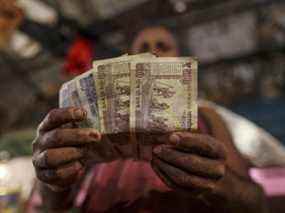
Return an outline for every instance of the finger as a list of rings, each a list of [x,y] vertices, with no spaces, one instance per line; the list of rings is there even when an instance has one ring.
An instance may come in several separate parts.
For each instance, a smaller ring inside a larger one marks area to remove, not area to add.
[[[226,158],[226,154],[225,150],[224,145],[212,137],[208,135],[194,134],[187,132],[185,132],[181,133],[175,133],[169,136],[169,143],[175,146],[175,148],[179,150],[198,154],[206,157],[215,158],[219,158],[224,159]]]
[[[168,187],[173,188],[178,188],[182,190],[183,189],[179,186],[175,184],[177,183],[174,182],[156,165],[157,163],[155,158],[153,158],[152,162],[151,160],[151,165],[153,169],[157,175]]]
[[[83,157],[83,153],[81,149],[72,147],[67,147],[65,148],[49,149],[42,152],[37,155],[33,159],[33,163],[36,168],[49,169],[57,168],[62,165],[65,164],[70,163],[70,162],[79,160]]]
[[[49,113],[42,122],[39,127],[39,131],[41,132],[45,132],[59,127],[70,122],[76,122],[84,120],[86,118],[87,114],[85,110],[81,108],[69,107],[71,108],[65,108],[55,109],[49,112]]]
[[[45,183],[50,184],[61,185],[61,186],[70,184],[78,179],[79,175],[83,169],[83,167],[78,161],[64,166],[57,169],[48,169],[38,170],[37,173],[37,178]]]
[[[212,179],[219,179],[223,177],[225,173],[225,168],[223,162],[220,161],[207,158],[196,155],[178,151],[173,149],[166,145],[162,145],[157,147],[153,150],[154,155],[160,159],[166,162],[191,174]]]
[[[161,180],[169,180],[164,183],[171,187],[176,187],[188,190],[201,191],[213,191],[215,186],[215,185],[214,181],[196,176],[188,173],[180,169],[168,164],[156,157],[154,157],[152,163],[153,167],[157,167],[155,168],[160,171],[160,176],[161,174],[164,178]]]
[[[39,142],[39,148],[42,150],[52,148],[63,147],[78,146],[99,142],[101,139],[101,135],[97,130],[93,129],[56,129],[51,131],[44,134]]]

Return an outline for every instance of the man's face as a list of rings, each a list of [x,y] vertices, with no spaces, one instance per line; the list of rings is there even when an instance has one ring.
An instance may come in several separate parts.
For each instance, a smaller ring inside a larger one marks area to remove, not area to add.
[[[136,54],[146,52],[150,52],[158,56],[163,57],[174,57],[179,55],[178,46],[174,37],[168,30],[162,27],[151,27],[143,30],[139,33],[134,41],[132,46],[131,49],[132,54]]]

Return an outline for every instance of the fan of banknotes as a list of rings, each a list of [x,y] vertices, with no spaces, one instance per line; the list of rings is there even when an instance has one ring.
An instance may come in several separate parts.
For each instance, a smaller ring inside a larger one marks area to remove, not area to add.
[[[81,127],[95,128],[103,134],[134,133],[139,133],[143,132],[154,133],[169,132],[181,130],[197,129],[197,60],[187,57],[163,57],[161,58],[149,53],[135,55],[125,55],[116,58],[94,61],[92,69],[70,81],[64,84],[60,91],[60,107],[83,107],[87,112],[87,120],[78,124]]]

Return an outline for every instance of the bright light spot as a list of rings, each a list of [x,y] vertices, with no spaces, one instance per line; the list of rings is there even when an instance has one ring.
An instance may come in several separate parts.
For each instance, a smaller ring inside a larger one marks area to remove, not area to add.
[[[187,10],[187,6],[185,2],[179,2],[181,1],[175,3],[175,10],[180,13],[182,13],[186,11]]]
[[[3,180],[4,180],[8,178],[9,174],[7,167],[4,165],[0,165],[0,183],[2,179]]]

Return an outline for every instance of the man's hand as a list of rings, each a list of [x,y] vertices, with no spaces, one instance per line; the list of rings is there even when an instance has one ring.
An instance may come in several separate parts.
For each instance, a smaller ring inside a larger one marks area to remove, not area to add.
[[[178,190],[192,192],[191,194],[210,192],[215,190],[217,182],[224,177],[226,168],[225,164],[226,154],[224,146],[212,137],[205,135],[186,133],[176,133],[171,135],[166,143],[170,145],[160,145],[153,150],[153,156],[152,165],[154,169],[164,182],[169,186]]]
[[[50,112],[39,126],[37,136],[33,144],[33,162],[38,179],[47,185],[52,191],[60,191],[70,187],[78,181],[83,176],[85,164],[83,165],[81,160],[84,156],[84,147],[89,144],[97,143],[101,140],[101,136],[96,129],[80,129],[72,128],[72,123],[81,121],[86,118],[86,112],[80,108],[66,108],[64,109],[55,109]]]
[[[222,142],[215,139],[207,135],[195,134],[187,132],[179,132],[160,139],[165,141],[166,145],[157,146],[153,151],[152,167],[165,184],[177,191],[193,200],[200,200],[214,212],[267,212],[266,204],[261,187],[251,181],[250,178],[236,173],[229,167],[227,159],[234,157],[225,153],[231,153]]]

